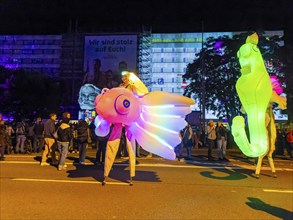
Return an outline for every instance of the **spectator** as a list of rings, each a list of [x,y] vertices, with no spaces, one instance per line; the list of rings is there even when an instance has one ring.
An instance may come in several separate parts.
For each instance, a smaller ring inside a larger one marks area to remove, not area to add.
[[[11,154],[13,151],[13,147],[12,140],[13,136],[15,133],[14,128],[13,130],[12,124],[7,124],[6,127],[6,131],[9,137],[9,140],[7,150],[7,154]]]
[[[30,154],[31,153],[33,152],[33,146],[34,130],[34,124],[32,122],[28,121],[26,124],[26,140],[25,144],[26,148],[26,152]]]
[[[60,155],[58,165],[58,171],[63,170],[67,168],[67,165],[65,164],[65,160],[67,156],[68,152],[68,148],[71,140],[72,140],[73,137],[71,129],[69,123],[69,118],[63,118],[61,125],[59,126],[57,134],[58,134],[57,142],[58,144],[58,148]]]
[[[57,165],[55,150],[54,151],[53,146],[55,143],[54,132],[55,134],[55,122],[57,118],[57,116],[55,113],[51,113],[50,115],[50,119],[47,120],[44,125],[44,143],[45,141],[44,150],[42,155],[41,166],[51,165],[45,161],[47,161],[47,155],[50,153],[52,160],[53,165]]]
[[[193,132],[190,124],[188,123],[186,127],[180,132],[180,134],[182,141],[183,147],[187,148],[186,149],[187,154],[186,159],[191,159],[191,149],[193,145],[193,141],[192,138]]]
[[[79,163],[82,165],[86,164],[85,163],[86,153],[86,149],[88,144],[91,140],[90,139],[90,134],[89,127],[86,121],[81,119],[78,121],[77,128],[77,143],[79,151]]]
[[[26,130],[24,121],[22,120],[21,122],[17,122],[16,129],[16,143],[15,152],[16,154],[21,153],[25,153],[25,149],[24,148],[25,146],[26,136],[25,134]],[[20,145],[20,150],[19,148]]]
[[[204,129],[202,129],[201,132],[199,130],[199,143],[201,147],[205,147],[206,145],[206,134]]]
[[[287,153],[291,160],[292,158],[293,160],[293,139],[292,128],[289,128],[289,130],[286,136],[286,143]]]
[[[200,143],[199,139],[199,135],[198,130],[195,130],[193,133],[192,137],[193,141],[193,146],[192,147],[196,149],[198,149],[199,145],[199,141]]]
[[[44,123],[43,125],[41,117],[37,117],[36,121],[33,128],[34,135],[33,138],[33,152],[37,152],[37,153],[41,152],[44,146]]]
[[[95,146],[97,147],[96,158],[96,159],[95,163],[98,164],[104,164],[105,160],[105,158],[107,142],[111,132],[111,129],[109,133],[109,134],[104,137],[97,136],[96,134],[95,139],[96,141]]]
[[[3,161],[5,160],[4,153],[5,153],[5,149],[8,145],[9,139],[9,137],[7,133],[5,128],[4,121],[2,120],[0,120],[0,160]]]
[[[227,143],[228,131],[223,125],[221,121],[217,122],[216,130],[217,148],[218,156],[218,160],[229,160],[226,157],[226,151]]]
[[[210,120],[207,127],[207,134],[208,150],[208,159],[209,161],[213,160],[212,154],[212,150],[215,146],[216,135],[215,126],[213,120]]]

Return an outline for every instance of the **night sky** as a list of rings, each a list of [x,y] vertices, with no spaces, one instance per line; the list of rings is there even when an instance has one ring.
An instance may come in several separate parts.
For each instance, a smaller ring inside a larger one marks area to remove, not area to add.
[[[289,36],[293,36],[292,32],[293,26],[293,0],[248,0],[244,1],[234,0],[205,0],[201,1],[195,0],[130,0],[81,0],[0,0],[0,35],[11,34],[57,34],[66,33],[69,29],[70,20],[72,20],[71,31],[86,32],[136,32],[141,31],[142,27],[151,28],[153,33],[176,32],[200,32],[202,20],[204,25],[204,31],[239,31],[284,30]]]

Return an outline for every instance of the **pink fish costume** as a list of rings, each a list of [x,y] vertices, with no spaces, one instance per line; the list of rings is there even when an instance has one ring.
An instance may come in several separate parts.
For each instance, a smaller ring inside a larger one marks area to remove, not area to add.
[[[102,184],[104,185],[114,162],[118,149],[123,126],[125,126],[126,136],[126,147],[129,154],[130,176],[130,185],[132,185],[132,179],[135,175],[135,140],[145,150],[167,159],[174,160],[176,157],[174,150],[175,146],[181,142],[179,135],[179,131],[183,129],[186,125],[185,116],[191,112],[190,106],[195,103],[192,99],[183,96],[160,91],[156,91],[148,93],[147,89],[141,81],[132,73],[130,76],[130,84],[133,89],[126,88],[120,88],[104,89],[101,94],[96,97],[95,103],[96,111],[98,115],[95,122],[96,127],[95,131],[97,135],[104,136],[109,133],[111,123],[113,126],[106,148],[106,154],[104,168],[104,180]]]

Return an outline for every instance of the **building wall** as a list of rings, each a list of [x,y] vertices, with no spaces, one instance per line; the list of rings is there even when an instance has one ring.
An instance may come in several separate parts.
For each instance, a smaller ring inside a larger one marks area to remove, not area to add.
[[[29,71],[35,71],[45,73],[52,76],[57,76],[60,71],[61,57],[62,50],[61,46],[62,42],[62,35],[11,35],[9,36],[0,36],[0,65],[4,66],[7,68],[22,68]]]

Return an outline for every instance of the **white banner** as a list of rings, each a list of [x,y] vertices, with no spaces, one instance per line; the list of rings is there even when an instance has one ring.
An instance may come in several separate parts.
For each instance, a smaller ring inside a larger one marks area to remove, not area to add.
[[[100,71],[104,73],[111,70],[116,80],[120,75],[121,69],[131,71],[136,73],[137,57],[137,35],[105,35],[101,36],[85,36],[84,61],[84,71],[89,73],[90,75],[94,75],[94,65],[97,58],[100,62]]]

